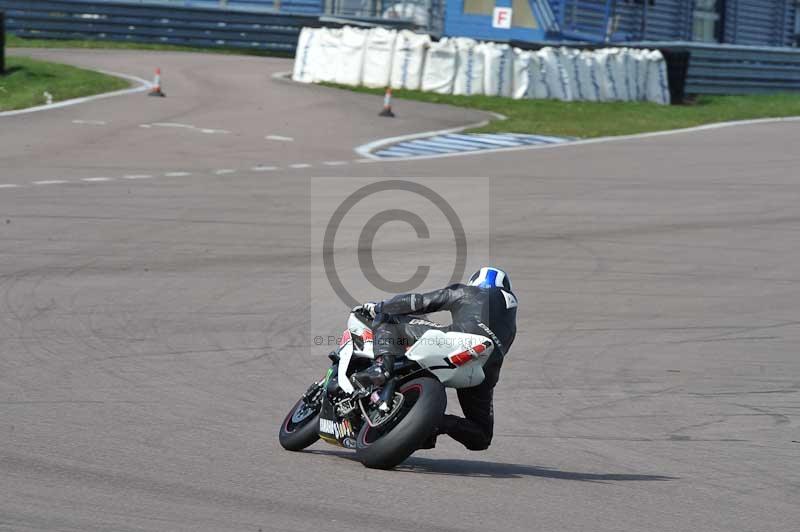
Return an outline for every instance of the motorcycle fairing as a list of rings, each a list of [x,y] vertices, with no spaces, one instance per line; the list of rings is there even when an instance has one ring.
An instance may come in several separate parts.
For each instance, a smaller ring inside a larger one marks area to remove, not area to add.
[[[446,332],[432,328],[424,333],[404,355],[409,359],[415,361],[421,366],[431,372],[447,387],[466,388],[479,385],[486,378],[482,368],[493,351],[494,345],[490,339],[485,336],[454,331]]]

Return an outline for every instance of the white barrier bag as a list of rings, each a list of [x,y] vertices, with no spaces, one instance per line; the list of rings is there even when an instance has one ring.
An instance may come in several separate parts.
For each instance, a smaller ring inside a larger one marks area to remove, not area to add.
[[[600,89],[598,80],[596,76],[595,59],[595,54],[590,51],[581,51],[575,59],[575,68],[577,76],[579,91],[582,100],[587,101],[600,101]]]
[[[443,38],[441,41],[430,44],[426,55],[425,64],[422,82],[422,91],[433,92],[443,94],[452,94],[456,69],[456,47],[453,39]]]
[[[648,64],[646,80],[646,100],[652,102],[664,105],[669,105],[671,101],[666,60],[661,52],[657,50],[653,50],[647,54]]]
[[[389,86],[392,69],[392,59],[397,35],[397,31],[377,27],[369,30],[366,42],[366,48],[364,59],[362,82],[364,86],[374,88],[383,88]]]
[[[336,74],[336,82],[340,84],[352,86],[357,86],[361,84],[366,42],[368,32],[362,29],[345,26],[342,31],[342,36],[339,46],[340,60],[339,67]]]
[[[534,70],[538,68],[538,61],[535,53],[530,51],[525,51],[518,48],[514,48],[513,53],[513,84],[512,97],[515,99],[524,99],[533,98],[534,88],[539,73]]]
[[[340,45],[343,31],[339,29],[322,28],[318,31],[319,41],[316,55],[317,63],[313,69],[313,78],[315,82],[336,82],[337,77],[337,73],[340,67],[341,61]]]
[[[313,68],[315,67],[316,61],[314,56],[319,39],[317,30],[313,28],[305,27],[301,30],[296,51],[292,80],[304,83],[309,83],[313,82],[314,76]]]
[[[581,91],[578,83],[577,66],[576,61],[579,51],[572,49],[562,47],[554,51],[557,57],[570,93],[573,100],[578,101],[583,99]]]
[[[633,91],[632,98],[636,101],[642,101],[646,99],[648,60],[648,50],[630,49],[630,60],[632,65],[633,75],[633,80],[632,87]]]
[[[513,86],[513,54],[510,46],[506,44],[488,43],[484,43],[485,70],[484,71],[484,93],[488,96],[494,96],[511,97]]]
[[[455,38],[457,58],[453,94],[460,95],[464,95],[483,94],[484,68],[484,45],[476,42],[475,40],[467,38]]]
[[[624,48],[619,50],[612,58],[612,69],[614,72],[618,91],[619,99],[623,101],[632,101],[634,98],[633,85],[635,85],[634,80],[634,70],[632,64],[631,55],[629,49]]]
[[[573,97],[571,92],[567,74],[560,60],[559,54],[551,47],[545,47],[537,52],[540,63],[542,76],[548,96],[546,97],[566,101],[572,101]]]
[[[408,30],[401,30],[397,35],[392,61],[391,74],[391,87],[395,89],[406,89],[419,90],[421,86],[426,50],[430,42],[430,35],[417,34]]]
[[[621,99],[620,92],[617,82],[615,71],[613,67],[613,57],[618,53],[618,49],[614,48],[595,50],[594,55],[594,66],[595,74],[599,87],[599,101],[617,101]]]

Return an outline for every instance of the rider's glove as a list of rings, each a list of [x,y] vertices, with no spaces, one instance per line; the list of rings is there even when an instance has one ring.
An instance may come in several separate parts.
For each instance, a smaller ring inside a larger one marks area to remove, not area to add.
[[[376,310],[377,304],[373,302],[368,302],[351,309],[354,311],[363,311],[367,314],[374,319],[376,315]]]

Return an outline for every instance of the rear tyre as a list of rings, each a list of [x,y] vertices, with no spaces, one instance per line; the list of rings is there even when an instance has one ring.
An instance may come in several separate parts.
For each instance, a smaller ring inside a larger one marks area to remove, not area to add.
[[[284,449],[291,451],[299,451],[304,449],[316,442],[319,438],[318,427],[319,429],[319,415],[320,405],[310,404],[306,403],[305,399],[301,398],[294,406],[287,415],[282,423],[279,435],[279,442]]]
[[[369,468],[390,469],[406,460],[432,433],[441,422],[446,406],[447,400],[444,386],[436,378],[422,377],[403,384],[398,391],[404,398],[400,410],[386,425],[374,428],[365,423],[357,437],[356,455],[363,465]]]

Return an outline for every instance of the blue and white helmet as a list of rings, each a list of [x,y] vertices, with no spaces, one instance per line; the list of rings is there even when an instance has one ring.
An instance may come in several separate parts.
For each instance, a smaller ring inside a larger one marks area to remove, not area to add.
[[[510,292],[511,290],[511,284],[509,276],[502,270],[492,267],[482,267],[479,271],[475,272],[469,279],[468,285],[486,288],[493,287],[497,287]]]

